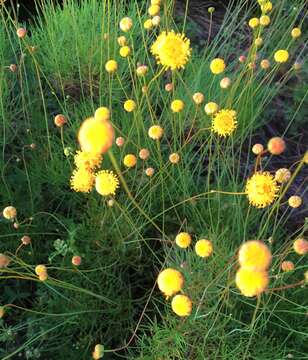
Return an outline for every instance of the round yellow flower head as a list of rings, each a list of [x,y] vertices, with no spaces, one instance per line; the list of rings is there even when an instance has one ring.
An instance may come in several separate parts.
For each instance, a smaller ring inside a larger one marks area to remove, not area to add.
[[[169,297],[175,294],[181,290],[183,286],[184,282],[184,279],[182,274],[177,270],[171,268],[167,268],[159,273],[157,280],[157,283],[159,288],[161,292],[165,294],[165,296]]]
[[[259,23],[260,23],[258,18],[251,18],[249,21],[248,25],[253,29],[257,27],[258,25],[259,27]]]
[[[249,269],[244,268],[240,268],[236,274],[236,285],[244,296],[251,297],[259,295],[266,290],[269,282],[268,272],[264,271],[256,271]]]
[[[248,241],[241,246],[239,252],[238,257],[241,267],[252,270],[260,271],[267,270],[270,265],[272,260],[272,256],[271,252],[267,246],[263,242],[256,240]]]
[[[151,16],[155,16],[159,14],[160,10],[160,6],[158,5],[151,5],[148,9],[148,14]]]
[[[75,156],[74,157],[74,162],[77,168],[81,168],[85,169],[89,171],[94,169],[97,167],[99,167],[102,161],[102,157],[101,154],[95,154],[83,151],[77,151]]]
[[[175,113],[181,112],[184,108],[185,105],[183,101],[179,99],[175,99],[177,100],[173,100],[171,104],[171,110]]]
[[[262,69],[266,70],[270,68],[270,64],[269,60],[265,59],[263,59],[262,61],[261,59],[260,65]]]
[[[225,137],[230,135],[233,133],[237,126],[236,116],[236,112],[233,110],[226,109],[222,109],[214,115],[214,117],[212,121],[212,131],[216,133],[220,136]]]
[[[46,281],[48,278],[48,274],[46,271],[45,273],[39,274],[38,277],[40,281]]]
[[[292,39],[293,38],[295,39],[301,36],[301,29],[297,27],[295,28],[293,28],[291,32]]]
[[[281,49],[281,50],[276,51],[274,55],[274,58],[277,63],[282,63],[287,62],[289,58],[289,54],[287,50],[285,50]]]
[[[154,125],[149,128],[148,133],[149,137],[154,140],[160,140],[163,135],[164,131],[162,127],[158,125]]]
[[[270,23],[270,17],[266,15],[262,15],[260,18],[260,24],[265,27],[266,25],[267,27]]]
[[[285,151],[286,147],[285,141],[280,137],[274,137],[270,139],[267,145],[267,148],[270,153],[274,155],[279,155]]]
[[[118,67],[118,65],[116,61],[114,60],[110,60],[106,62],[105,67],[106,71],[109,73],[113,73],[117,71]]]
[[[95,120],[102,121],[108,121],[110,118],[110,110],[106,107],[99,107],[95,112],[94,116]]]
[[[42,264],[38,265],[35,267],[35,271],[36,275],[38,275],[42,274],[47,273],[47,269],[45,265],[40,265]]]
[[[144,148],[139,151],[139,155],[140,159],[145,160],[147,160],[148,159],[150,155],[150,151],[148,149]]]
[[[4,218],[8,220],[12,220],[12,219],[16,218],[17,215],[17,211],[15,207],[11,206],[8,206],[4,208],[2,213]]]
[[[224,60],[220,58],[216,58],[212,60],[210,65],[210,69],[213,74],[218,74],[222,73],[225,69],[226,66]]]
[[[117,176],[111,171],[105,170],[101,170],[96,174],[95,181],[95,187],[97,192],[102,196],[115,195],[116,190],[119,186],[119,181]]]
[[[228,77],[224,77],[220,82],[220,86],[222,89],[226,89],[230,87],[231,83],[231,79]]]
[[[74,170],[71,178],[70,183],[72,189],[77,192],[82,192],[87,193],[91,191],[93,187],[95,179],[95,177],[92,171],[91,171],[86,168],[80,168],[75,170]]]
[[[153,176],[155,171],[154,168],[150,167],[145,170],[145,174],[149,177],[152,177]]]
[[[291,271],[293,271],[295,267],[293,262],[291,261],[284,261],[281,263],[281,267],[282,271],[286,272]]]
[[[219,109],[218,105],[214,102],[210,102],[205,105],[204,109],[207,115],[211,115],[215,114],[218,110]]]
[[[256,47],[258,47],[262,46],[263,42],[263,39],[260,37],[259,37],[255,39],[254,43]]]
[[[137,159],[135,155],[131,154],[127,154],[124,158],[123,162],[126,167],[131,168],[135,166],[137,162]]]
[[[273,202],[277,196],[277,192],[279,191],[279,187],[273,176],[268,172],[257,172],[250,177],[247,181],[245,191],[247,193],[248,199],[250,204],[258,208],[264,208],[269,205],[273,203]]]
[[[294,251],[299,255],[305,255],[308,251],[308,241],[302,238],[301,238],[294,240],[293,247]]]
[[[151,48],[151,52],[156,58],[157,63],[162,65],[167,71],[169,69],[174,70],[184,68],[189,59],[191,55],[190,40],[186,38],[184,34],[177,34],[173,31],[167,32],[164,31],[159,35],[154,43]]]
[[[213,246],[211,241],[206,239],[200,239],[202,240],[198,240],[195,245],[195,251],[197,255],[204,258],[205,257],[209,257],[213,252]]]
[[[265,2],[265,3],[261,5],[261,11],[265,14],[271,11],[272,9],[272,5],[271,1],[269,1]]]
[[[290,207],[295,208],[296,208],[300,207],[302,203],[302,199],[301,197],[297,195],[295,195],[291,196],[288,200],[288,203]]]
[[[152,18],[152,22],[153,26],[158,26],[160,23],[161,19],[159,15],[157,15]]]
[[[180,160],[180,155],[177,153],[173,153],[169,155],[169,161],[173,164],[177,164]]]
[[[31,242],[31,238],[29,236],[25,235],[21,238],[21,241],[24,246],[25,245],[29,245]]]
[[[189,316],[191,314],[192,308],[192,303],[189,297],[185,295],[178,294],[173,297],[171,304],[172,309],[175,314],[181,317]]]
[[[96,344],[94,348],[94,350],[92,354],[92,356],[93,360],[98,360],[103,358],[104,352],[104,346],[101,344]]]
[[[116,144],[118,147],[122,147],[124,145],[125,141],[126,140],[122,137],[117,137],[115,143],[116,141]]]
[[[137,67],[136,72],[137,76],[145,76],[147,74],[148,70],[148,66],[144,65],[141,65]]]
[[[192,239],[189,233],[186,232],[182,232],[178,234],[175,239],[176,244],[181,248],[188,248],[191,243]]]
[[[114,131],[112,126],[110,122],[98,120],[94,118],[87,118],[82,124],[79,130],[78,136],[78,140],[82,150],[87,152],[94,153],[104,153],[108,151],[112,145],[114,137]]]
[[[275,180],[279,183],[284,183],[288,182],[291,177],[291,172],[286,168],[279,168],[275,173]]]
[[[124,105],[124,109],[128,112],[132,112],[136,109],[136,105],[137,106],[135,101],[131,99],[129,99],[125,101]]]
[[[131,53],[131,48],[128,46],[122,46],[120,49],[119,53],[121,57],[128,57]]]
[[[153,24],[152,19],[147,19],[144,23],[143,25],[146,30],[149,30],[153,28]]]
[[[7,267],[10,263],[10,258],[4,254],[0,253],[0,269],[3,268]]]
[[[125,36],[119,36],[117,39],[118,45],[122,47],[126,45],[127,40]]]
[[[132,27],[133,23],[132,19],[128,17],[123,17],[125,18],[121,19],[120,23],[119,26],[120,24],[120,29],[124,32],[128,32]]]
[[[256,143],[258,144],[253,145],[252,150],[252,152],[256,155],[260,155],[264,150],[264,146],[262,144]]]
[[[194,104],[200,105],[204,100],[204,95],[200,92],[195,92],[197,93],[193,94],[193,101],[196,103]]]

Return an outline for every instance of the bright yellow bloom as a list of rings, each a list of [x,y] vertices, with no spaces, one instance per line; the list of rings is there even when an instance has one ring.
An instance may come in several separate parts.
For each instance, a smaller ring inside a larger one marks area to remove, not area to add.
[[[300,207],[302,203],[302,199],[301,197],[297,195],[295,195],[291,196],[288,200],[288,203],[290,207],[295,208],[296,208]]]
[[[272,257],[271,251],[269,249],[263,242],[256,240],[252,240],[244,243],[240,248],[238,256],[239,262],[241,267],[252,270],[260,271],[267,270],[271,263]]]
[[[120,49],[119,53],[121,57],[128,57],[131,53],[131,48],[128,46],[122,46]]]
[[[122,47],[126,45],[127,40],[125,36],[119,36],[117,39],[118,45]]]
[[[137,67],[136,72],[137,76],[145,76],[147,74],[148,70],[148,66],[144,65],[141,65]]]
[[[38,265],[35,267],[35,271],[36,275],[39,275],[47,272],[47,269],[45,265],[40,265],[42,264]]]
[[[135,100],[129,99],[125,101],[124,105],[124,109],[128,112],[133,112],[136,108],[136,102],[134,101]]]
[[[176,315],[177,315],[181,317],[189,316],[191,314],[192,308],[192,303],[189,297],[185,295],[178,294],[173,297],[171,304],[172,309]]]
[[[211,241],[206,239],[200,239],[202,240],[198,240],[195,245],[195,251],[198,256],[203,257],[209,257],[213,252],[213,246]]]
[[[177,100],[173,100],[171,104],[171,110],[176,113],[181,112],[184,108],[185,105],[183,101],[179,99],[175,99]]]
[[[191,55],[190,40],[186,38],[184,34],[177,34],[173,31],[167,32],[164,31],[159,35],[154,43],[151,48],[151,52],[156,58],[157,63],[162,65],[167,71],[169,69],[174,70],[184,68],[189,59]]]
[[[210,69],[213,74],[218,74],[222,73],[225,69],[226,66],[224,60],[220,58],[216,58],[212,60],[210,64]]]
[[[80,168],[75,170],[74,170],[70,181],[71,187],[74,191],[87,193],[91,191],[93,187],[94,183],[95,177],[92,171],[90,171],[84,168]]]
[[[304,254],[308,253],[308,241],[302,238],[301,238],[294,240],[293,247],[294,251],[299,255],[306,255]]]
[[[262,144],[256,143],[258,144],[254,144],[252,148],[252,152],[256,155],[257,155],[261,154],[264,150],[264,146]]]
[[[94,348],[94,350],[92,354],[92,356],[93,360],[98,360],[102,358],[103,358],[104,352],[104,346],[100,344],[96,344]]]
[[[284,183],[288,182],[291,177],[291,172],[286,168],[279,168],[275,173],[275,180],[279,183]]]
[[[95,112],[94,116],[95,120],[102,121],[108,121],[110,118],[110,110],[106,107],[99,107]]]
[[[188,248],[191,243],[192,239],[189,233],[186,232],[182,232],[178,234],[175,239],[176,244],[181,248]]]
[[[4,208],[2,213],[4,218],[10,220],[16,218],[17,214],[17,211],[15,207],[12,206],[8,206]]]
[[[135,166],[137,162],[137,159],[135,155],[131,154],[127,154],[124,158],[123,162],[125,166],[130,168]]]
[[[114,137],[114,131],[112,126],[110,122],[97,120],[94,118],[87,118],[82,124],[79,130],[78,136],[78,140],[82,150],[87,152],[94,153],[104,153],[109,150],[112,145]]]
[[[261,10],[263,13],[267,13],[271,11],[272,9],[272,5],[271,1],[269,1],[265,2],[265,3],[261,5]]]
[[[145,174],[149,177],[152,177],[153,176],[155,171],[154,168],[150,167],[145,170]]]
[[[277,192],[279,191],[279,187],[273,176],[268,172],[257,172],[250,177],[247,181],[245,191],[247,193],[248,199],[250,204],[258,208],[263,208],[273,203],[273,202],[277,196]]]
[[[257,18],[251,18],[249,21],[248,25],[253,29],[257,27],[259,24],[259,19]]]
[[[236,112],[233,110],[227,109],[223,109],[216,113],[212,121],[212,131],[216,133],[220,136],[225,137],[230,135],[233,133],[237,126],[236,116]]]
[[[274,58],[277,63],[283,63],[288,61],[289,55],[289,54],[287,50],[279,50],[275,52],[274,57]]]
[[[95,187],[97,192],[101,195],[106,196],[111,195],[115,195],[116,190],[119,186],[119,181],[117,176],[111,171],[105,170],[101,170],[96,174],[95,181]]]
[[[108,73],[112,73],[116,71],[118,69],[118,65],[116,61],[114,60],[110,60],[106,62],[105,67],[105,68]]]
[[[260,65],[262,69],[266,70],[270,68],[270,63],[268,59],[263,59],[262,61],[261,59]]]
[[[218,105],[214,102],[210,102],[205,105],[204,109],[207,115],[211,115],[215,114],[218,110],[219,109]]]
[[[184,282],[184,280],[183,276],[180,272],[176,270],[171,268],[167,268],[159,273],[157,280],[157,283],[160,290],[162,292],[166,295],[165,296],[169,297],[175,294],[181,290],[183,286]]]
[[[160,8],[160,6],[158,5],[151,5],[148,9],[148,13],[150,16],[154,16],[159,14]]]
[[[148,159],[150,155],[150,151],[148,149],[144,148],[139,151],[139,156],[142,160],[146,160]]]
[[[265,271],[256,271],[244,268],[240,268],[236,274],[236,284],[239,289],[244,296],[249,297],[257,296],[258,295],[265,291],[268,285],[269,281],[268,273]]]
[[[180,159],[180,155],[177,153],[173,153],[169,155],[169,160],[172,164],[176,164],[178,163]]]
[[[263,39],[260,37],[259,37],[255,39],[254,43],[256,47],[258,47],[262,46],[263,42]]]
[[[260,17],[260,24],[265,27],[266,25],[267,27],[270,23],[270,17],[266,15],[264,15]]]
[[[200,92],[195,92],[197,93],[193,94],[193,101],[196,103],[194,104],[200,105],[204,100],[204,95]]]
[[[159,140],[163,135],[164,131],[162,127],[158,125],[154,125],[149,128],[148,133],[149,137],[154,140]]]
[[[146,30],[149,30],[153,28],[153,24],[152,19],[147,19],[144,23],[143,25]]]
[[[90,171],[91,170],[96,169],[94,168],[99,167],[102,161],[102,157],[101,154],[95,154],[83,151],[77,151],[75,156],[74,157],[74,162],[77,168],[83,168]]]
[[[120,28],[123,32],[127,32],[132,28],[133,22],[131,18],[127,17],[123,18],[122,18],[120,22]]]
[[[293,28],[291,32],[292,39],[293,37],[294,39],[300,37],[301,35],[301,29],[297,27],[295,28]]]

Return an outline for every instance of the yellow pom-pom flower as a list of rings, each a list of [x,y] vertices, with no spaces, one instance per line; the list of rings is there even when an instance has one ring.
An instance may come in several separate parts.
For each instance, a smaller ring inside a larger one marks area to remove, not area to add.
[[[218,74],[222,73],[225,69],[226,66],[224,60],[220,58],[216,58],[212,60],[210,64],[210,69],[213,74]]]
[[[275,180],[279,183],[284,183],[288,182],[291,177],[291,172],[286,168],[279,168],[275,173]]]
[[[154,43],[151,48],[151,52],[156,58],[157,63],[162,65],[167,71],[169,69],[174,70],[184,68],[188,61],[191,55],[190,40],[186,38],[184,34],[177,34],[173,31],[167,32],[164,31],[159,35]]]
[[[209,257],[213,252],[213,246],[211,241],[206,239],[200,239],[202,240],[198,240],[195,245],[195,251],[198,256],[205,258],[205,257]]]
[[[153,24],[152,19],[149,19],[145,20],[145,21],[143,25],[146,30],[148,30],[152,29],[154,25]]]
[[[167,268],[159,273],[157,280],[157,283],[159,288],[161,292],[165,294],[165,296],[169,297],[175,294],[181,290],[183,286],[184,282],[184,280],[183,276],[178,270],[170,268]]]
[[[285,50],[281,49],[281,50],[276,51],[274,55],[274,58],[277,63],[282,63],[287,62],[289,58],[289,54],[287,50]]]
[[[122,46],[119,51],[120,56],[126,58],[124,57],[128,57],[131,53],[131,48],[128,46]]]
[[[308,241],[303,238],[299,238],[294,241],[293,246],[294,251],[299,255],[306,255],[304,254],[308,253]]]
[[[173,164],[177,164],[180,160],[180,155],[177,153],[173,153],[169,155],[169,161]]]
[[[251,297],[259,295],[266,290],[269,282],[269,279],[267,271],[256,271],[244,268],[240,268],[236,274],[236,285],[243,295],[247,297]]]
[[[273,203],[273,202],[277,196],[277,192],[279,191],[279,187],[273,176],[268,172],[257,172],[250,177],[247,181],[245,191],[248,197],[249,203],[254,206],[258,208],[264,208],[269,205]]]
[[[293,271],[295,267],[293,262],[291,261],[286,261],[288,260],[284,261],[281,264],[281,270],[285,272],[292,271]]]
[[[135,166],[137,162],[137,159],[135,155],[131,154],[127,154],[124,158],[123,162],[126,167],[131,168]]]
[[[150,16],[154,16],[159,14],[160,10],[160,6],[158,5],[151,5],[148,9],[148,13]]]
[[[271,1],[269,1],[265,2],[265,3],[261,5],[261,11],[265,14],[271,11],[273,6],[272,5]]]
[[[175,113],[181,112],[184,108],[185,105],[183,101],[179,99],[175,99],[177,100],[173,100],[171,104],[171,110]]]
[[[12,220],[12,219],[16,218],[17,215],[17,211],[15,207],[11,206],[8,206],[4,208],[2,213],[4,218],[8,220]]]
[[[258,25],[259,27],[259,23],[260,23],[258,18],[251,18],[249,21],[248,25],[253,29],[257,27]]]
[[[272,257],[271,251],[269,249],[263,242],[256,240],[251,240],[243,244],[240,248],[238,256],[239,262],[242,267],[247,269],[260,271],[267,270],[271,263]]]
[[[116,190],[119,186],[119,181],[117,176],[111,171],[105,170],[101,170],[96,174],[95,181],[95,187],[97,192],[102,196],[115,195]]]
[[[154,140],[160,140],[163,135],[164,131],[162,127],[158,125],[154,125],[149,128],[148,133],[149,137]]]
[[[110,60],[106,62],[105,67],[105,68],[108,73],[112,73],[116,72],[117,68],[118,70],[118,65],[116,61],[114,60]]]
[[[233,133],[237,126],[236,115],[236,111],[227,109],[223,109],[218,112],[215,115],[212,121],[212,131],[216,133],[220,136],[225,137],[230,135]]]
[[[191,243],[192,239],[189,233],[185,232],[178,233],[175,239],[176,244],[181,248],[188,248]]]
[[[302,203],[302,199],[301,197],[297,195],[295,195],[291,196],[288,200],[288,203],[290,207],[295,208],[296,208],[300,207]]]
[[[35,271],[36,275],[39,275],[47,272],[47,269],[45,265],[40,265],[42,264],[38,265],[35,267]]]
[[[128,32],[132,27],[133,26],[133,22],[131,18],[127,17],[123,17],[125,18],[122,18],[119,25],[120,25],[120,29],[124,32]]]
[[[114,131],[112,126],[110,122],[97,120],[94,118],[89,118],[84,121],[81,126],[79,130],[78,136],[78,140],[82,150],[87,152],[94,153],[103,153],[109,150],[112,145],[114,137]]]
[[[85,168],[81,168],[74,170],[74,171],[72,175],[70,183],[73,190],[77,192],[82,192],[87,193],[91,191],[93,187],[95,179],[95,177],[92,171],[90,171]]]
[[[110,118],[110,110],[106,107],[99,107],[95,112],[94,116],[95,120],[102,121],[108,121]]]
[[[188,296],[180,294],[174,296],[171,302],[171,306],[174,313],[179,316],[182,317],[188,316],[191,314],[192,308],[192,302]]]
[[[133,112],[136,108],[136,102],[134,101],[135,100],[129,99],[125,101],[124,105],[124,109],[128,112]]]
[[[260,17],[260,24],[265,27],[269,25],[270,23],[270,17],[266,15],[264,15]]]
[[[194,104],[200,105],[204,100],[204,95],[200,92],[196,92],[195,94],[194,92],[192,99],[193,97],[193,101],[196,103]]]
[[[90,171],[91,170],[96,169],[94,168],[99,167],[102,161],[102,157],[101,154],[89,153],[90,152],[81,151],[77,151],[75,156],[74,157],[74,162],[77,168],[83,168]]]
[[[293,38],[295,39],[301,36],[301,29],[297,27],[295,28],[293,28],[291,32],[292,39]]]
[[[210,102],[205,105],[204,110],[205,111],[207,115],[211,115],[215,114],[218,111],[219,107],[217,103],[213,102]]]

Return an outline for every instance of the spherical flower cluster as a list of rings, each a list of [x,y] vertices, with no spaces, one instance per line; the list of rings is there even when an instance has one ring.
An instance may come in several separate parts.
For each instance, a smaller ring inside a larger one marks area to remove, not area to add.
[[[205,105],[204,110],[207,115],[213,115],[217,112],[219,108],[217,104],[214,102],[210,102]]]
[[[251,270],[255,270],[258,271],[263,270],[267,270],[270,265],[272,260],[272,256],[271,252],[267,246],[263,242],[256,240],[252,240],[244,243],[240,248],[238,256],[238,259],[241,266]]]
[[[120,147],[122,147],[123,146],[125,141],[123,137],[117,137],[115,141],[117,146]]]
[[[128,32],[132,27],[133,26],[133,22],[131,18],[127,17],[123,18],[122,18],[119,25],[121,30],[124,32]]]
[[[268,59],[263,59],[262,61],[261,59],[260,65],[263,70],[266,70],[270,68],[270,63]]]
[[[189,233],[185,232],[178,233],[175,239],[176,244],[181,248],[188,248],[191,243],[192,239]]]
[[[273,203],[273,202],[277,196],[277,192],[279,191],[279,187],[273,176],[268,172],[257,172],[250,177],[247,181],[245,191],[248,197],[249,203],[254,206],[258,208],[263,208]]]
[[[93,360],[98,360],[103,358],[104,352],[104,346],[100,344],[96,344],[94,348],[94,350],[92,354],[92,356]]]
[[[171,104],[171,110],[175,113],[181,112],[184,108],[185,105],[183,101],[179,99],[175,99],[177,100],[173,100]]]
[[[292,39],[293,38],[295,39],[301,36],[301,29],[297,27],[295,28],[293,28],[291,32]]]
[[[284,261],[281,263],[281,267],[282,271],[286,272],[291,271],[293,271],[295,267],[293,262],[291,261]]]
[[[272,5],[271,1],[267,1],[263,4],[261,4],[261,11],[265,14],[271,11],[272,9]]]
[[[279,168],[275,173],[275,180],[279,183],[284,183],[288,182],[291,177],[291,172],[286,168]]]
[[[80,256],[76,255],[74,255],[71,260],[71,261],[74,266],[78,266],[80,265],[82,260]]]
[[[173,164],[177,164],[180,160],[180,155],[177,153],[173,153],[169,155],[169,161]]]
[[[101,170],[96,174],[95,181],[95,187],[97,192],[102,196],[115,195],[116,190],[119,186],[119,181],[117,176],[111,171],[105,170]]]
[[[54,123],[57,127],[61,127],[68,122],[67,121],[67,120],[65,116],[61,114],[57,114],[59,115],[56,115],[54,119]]]
[[[29,236],[25,235],[21,238],[21,240],[22,244],[27,246],[28,245],[31,243],[31,238]]]
[[[276,51],[274,55],[274,58],[277,63],[282,63],[287,62],[289,58],[289,54],[287,50],[285,50],[281,49],[281,50]]]
[[[212,121],[212,131],[216,133],[220,136],[225,137],[230,135],[233,133],[237,126],[236,115],[236,111],[227,109],[223,109],[218,112],[215,115]]]
[[[155,171],[154,168],[150,167],[146,169],[145,168],[145,172],[146,176],[151,177],[153,176]]]
[[[15,207],[11,206],[8,206],[4,208],[2,213],[4,218],[8,220],[10,220],[15,219],[17,215],[17,211]]]
[[[291,196],[288,200],[288,203],[290,207],[295,208],[296,208],[300,207],[302,203],[302,199],[301,197],[297,195],[295,195]]]
[[[151,52],[156,58],[157,63],[162,65],[167,71],[169,69],[174,70],[184,68],[188,61],[191,55],[190,40],[186,38],[184,34],[177,34],[173,31],[167,32],[164,31],[159,35],[154,43],[151,48]]]
[[[173,295],[182,290],[182,288],[184,283],[184,279],[182,274],[177,270],[171,268],[167,268],[159,273],[157,280],[157,283],[160,290],[167,297],[169,297]]]
[[[253,145],[252,150],[252,152],[256,155],[260,155],[264,150],[264,148],[262,144],[256,143],[258,144]]]
[[[120,56],[126,58],[124,57],[128,57],[131,53],[131,49],[130,47],[125,45],[126,46],[122,46],[119,51]]]
[[[124,105],[124,109],[128,112],[132,112],[136,109],[136,105],[137,106],[135,101],[131,99],[129,99],[125,101]]]
[[[194,104],[200,105],[204,100],[204,95],[200,92],[195,92],[197,93],[193,94],[193,101],[196,103]]]
[[[148,159],[150,155],[150,151],[148,149],[144,148],[139,151],[139,155],[140,159],[145,160],[147,160]]]
[[[270,153],[274,155],[279,155],[285,151],[286,147],[285,141],[280,137],[274,137],[270,139],[267,145],[267,148]]]
[[[154,140],[160,140],[163,135],[164,131],[162,127],[158,125],[154,125],[149,128],[148,133],[149,137]]]
[[[122,46],[126,45],[127,41],[126,37],[122,35],[123,36],[119,36],[117,39],[118,45],[122,47]]]
[[[95,179],[95,177],[92,171],[87,169],[88,168],[78,168],[73,171],[73,173],[70,182],[71,187],[74,191],[79,192],[87,193],[91,191],[93,187]]]
[[[260,25],[264,26],[265,27],[269,25],[270,23],[270,17],[267,15],[262,15],[260,18]]]
[[[293,247],[294,251],[299,255],[306,255],[304,254],[308,253],[308,241],[302,238],[301,238],[294,240]]]
[[[251,297],[259,295],[268,287],[269,279],[267,271],[256,271],[244,268],[240,268],[237,272],[235,281],[237,286],[243,295],[247,297]]]
[[[111,59],[112,60],[108,60],[105,65],[105,68],[108,73],[113,73],[117,71],[118,67],[118,65],[116,61]]]
[[[46,281],[48,277],[47,270],[46,266],[44,265],[37,265],[35,268],[35,272],[38,277],[40,281]]]
[[[205,257],[209,257],[213,252],[213,246],[211,241],[206,239],[200,239],[202,240],[198,240],[195,245],[195,251],[198,256],[205,258]]]
[[[94,116],[95,120],[100,121],[109,121],[110,119],[110,110],[106,107],[102,106],[95,110]]]
[[[222,89],[226,89],[230,87],[231,83],[231,79],[228,77],[224,77],[220,82],[220,86]]]
[[[224,60],[220,58],[216,58],[212,60],[210,64],[210,69],[213,74],[218,74],[222,73],[225,69],[226,66]]]
[[[16,33],[19,39],[20,37],[21,39],[25,37],[27,33],[27,30],[24,28],[18,28],[16,32]]]
[[[160,10],[160,6],[156,4],[152,5],[148,8],[148,14],[151,16],[155,16],[159,14]]]
[[[147,74],[148,70],[148,66],[146,65],[141,65],[137,67],[136,72],[137,76],[145,76]]]
[[[175,314],[181,317],[189,316],[191,314],[192,308],[192,303],[189,297],[185,295],[179,294],[174,296],[171,302],[171,307]]]
[[[153,24],[152,19],[149,19],[145,20],[145,21],[143,25],[146,30],[149,30],[153,28]]]
[[[100,154],[77,150],[76,154],[74,157],[74,162],[77,168],[81,168],[85,169],[89,171],[94,170],[95,168],[100,166],[102,161],[102,155]]]
[[[131,168],[135,166],[137,162],[137,159],[135,155],[131,154],[127,154],[124,158],[123,162],[126,167]]]
[[[258,18],[251,18],[248,23],[249,27],[251,27],[253,29],[257,27],[258,25],[259,27],[259,23],[260,23]]]

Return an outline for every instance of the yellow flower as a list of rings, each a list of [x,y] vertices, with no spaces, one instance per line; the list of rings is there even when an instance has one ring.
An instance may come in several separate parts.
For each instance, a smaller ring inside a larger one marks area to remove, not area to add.
[[[267,13],[271,11],[272,9],[272,5],[271,1],[269,1],[265,2],[265,3],[261,5],[261,10],[263,13]]]
[[[94,350],[92,354],[92,358],[95,360],[99,360],[99,359],[103,358],[104,352],[104,346],[100,344],[96,344],[94,348]]]
[[[178,163],[180,159],[180,155],[177,153],[173,153],[169,155],[169,160],[172,164],[176,164]]]
[[[265,271],[256,271],[244,268],[240,268],[236,274],[236,284],[239,289],[244,296],[249,297],[257,296],[258,295],[265,291],[268,285],[269,281],[268,273]]]
[[[288,203],[290,207],[295,208],[297,208],[301,206],[302,202],[302,198],[300,196],[295,195],[291,196],[288,200]]]
[[[212,121],[212,131],[216,133],[220,136],[225,137],[230,135],[233,133],[237,126],[236,116],[236,112],[233,110],[227,109],[223,109],[216,113]]]
[[[127,32],[132,28],[133,22],[131,18],[127,17],[123,18],[122,18],[120,22],[120,28],[123,32]]]
[[[130,55],[131,51],[130,47],[128,46],[123,46],[121,47],[119,52],[121,57],[126,57]]]
[[[77,168],[83,168],[90,171],[97,167],[99,167],[102,161],[102,157],[101,154],[89,153],[90,152],[81,151],[77,151],[75,156],[74,157],[74,162]]]
[[[289,54],[287,50],[279,50],[275,52],[274,57],[274,58],[277,63],[283,63],[288,61],[289,55]]]
[[[35,271],[36,275],[39,275],[47,272],[47,269],[45,265],[40,265],[42,264],[38,265],[35,267]]]
[[[277,192],[279,191],[279,187],[273,176],[268,172],[257,172],[250,177],[247,181],[245,191],[247,193],[248,199],[250,204],[258,208],[263,208],[273,203],[274,200],[277,196]]]
[[[275,173],[275,180],[279,183],[284,183],[288,182],[291,177],[291,172],[286,168],[279,168]]]
[[[184,34],[177,34],[173,31],[167,32],[164,31],[159,35],[154,43],[151,48],[151,52],[156,58],[157,63],[162,65],[166,70],[169,69],[174,70],[184,68],[189,59],[191,55],[190,40],[186,38]]]
[[[40,281],[46,281],[48,279],[48,275],[46,271],[45,273],[39,274],[38,277]]]
[[[70,183],[71,183],[71,187],[74,191],[78,192],[82,192],[86,193],[91,191],[93,187],[94,183],[95,177],[92,171],[90,171],[84,168],[80,168],[73,171],[73,172]]]
[[[147,19],[144,23],[143,25],[146,30],[149,30],[153,28],[153,24],[152,19]]]
[[[264,15],[260,17],[260,24],[265,27],[266,25],[267,27],[270,23],[270,17],[266,15]]]
[[[2,213],[4,218],[10,220],[16,218],[17,214],[17,211],[15,207],[12,206],[8,206],[4,208]]]
[[[263,242],[256,240],[248,241],[241,246],[239,252],[238,257],[241,267],[252,270],[262,271],[268,269],[272,260],[272,256],[271,252],[267,246]]]
[[[186,232],[182,232],[178,234],[175,239],[176,244],[181,248],[186,248],[190,245],[192,240],[190,234]]]
[[[164,131],[162,127],[158,125],[154,125],[149,128],[148,133],[149,137],[154,140],[160,140],[163,135]]]
[[[124,158],[123,162],[125,166],[130,168],[135,166],[137,162],[137,159],[135,155],[131,154],[127,154]]]
[[[148,14],[151,16],[159,15],[158,14],[160,10],[160,6],[158,5],[151,5],[148,9]]]
[[[95,112],[94,116],[95,120],[102,121],[108,121],[110,118],[110,110],[106,107],[99,107]]]
[[[210,240],[204,239],[200,239],[202,240],[198,240],[195,245],[195,251],[198,256],[203,257],[209,257],[213,252],[213,246]]]
[[[126,45],[127,40],[125,36],[119,36],[117,39],[118,45],[122,47]]]
[[[281,267],[282,271],[286,272],[291,271],[293,271],[295,267],[293,262],[291,261],[284,261],[281,263]]]
[[[153,176],[155,171],[154,168],[150,167],[145,170],[145,174],[149,177],[152,177]]]
[[[294,240],[293,247],[294,251],[299,255],[305,255],[308,251],[308,241],[302,238],[301,238]]]
[[[118,65],[116,61],[114,60],[110,60],[106,62],[105,67],[105,68],[108,73],[112,73],[116,71],[118,67]]]
[[[226,66],[224,60],[220,58],[216,58],[212,60],[210,64],[210,69],[213,74],[218,74],[222,73],[225,69]]]
[[[252,152],[256,155],[260,155],[264,150],[264,146],[262,144],[256,143],[258,144],[254,144],[252,148]]]
[[[295,28],[293,28],[291,32],[292,39],[293,37],[294,39],[300,37],[301,35],[301,29],[297,27]]]
[[[115,195],[116,190],[119,186],[119,181],[117,176],[111,171],[105,170],[101,170],[96,174],[95,181],[95,185],[96,191],[100,194],[104,196],[113,195]]]
[[[137,67],[136,72],[137,76],[143,76],[147,74],[148,70],[148,66],[144,65],[141,65]]]
[[[171,104],[171,110],[176,113],[179,112],[180,112],[184,109],[184,105],[185,106],[183,101],[179,99],[175,99],[177,100],[173,100]]]
[[[182,288],[184,283],[184,279],[182,274],[178,271],[174,269],[170,268],[167,268],[159,273],[157,280],[157,283],[160,290],[162,292],[168,297],[173,295],[180,291]]]
[[[136,108],[136,102],[134,101],[135,100],[129,99],[125,101],[124,105],[124,109],[128,112],[133,112]]]
[[[158,26],[160,23],[161,19],[159,15],[157,15],[152,18],[152,22],[153,26]]]
[[[265,59],[263,59],[262,61],[261,59],[260,65],[262,69],[266,70],[270,68],[270,64],[269,60]]]
[[[263,39],[260,37],[259,37],[255,39],[254,43],[256,47],[258,47],[262,46],[263,42]]]
[[[182,295],[178,294],[173,297],[171,304],[172,309],[176,315],[180,316],[181,317],[189,316],[191,314],[192,308],[192,303],[189,297],[185,295]]]
[[[79,130],[78,136],[78,140],[82,150],[87,152],[94,153],[104,153],[109,150],[112,145],[114,137],[114,131],[112,126],[110,122],[106,121],[101,121],[96,119],[92,117],[85,120],[82,124]]]
[[[218,110],[219,109],[218,105],[214,102],[210,102],[205,105],[204,109],[207,115],[211,115],[215,114]]]
[[[195,92],[197,93],[193,94],[193,101],[196,103],[194,104],[200,105],[204,100],[204,95],[200,92]]]
[[[249,21],[248,25],[253,29],[257,27],[259,24],[259,19],[257,18],[251,18]]]

